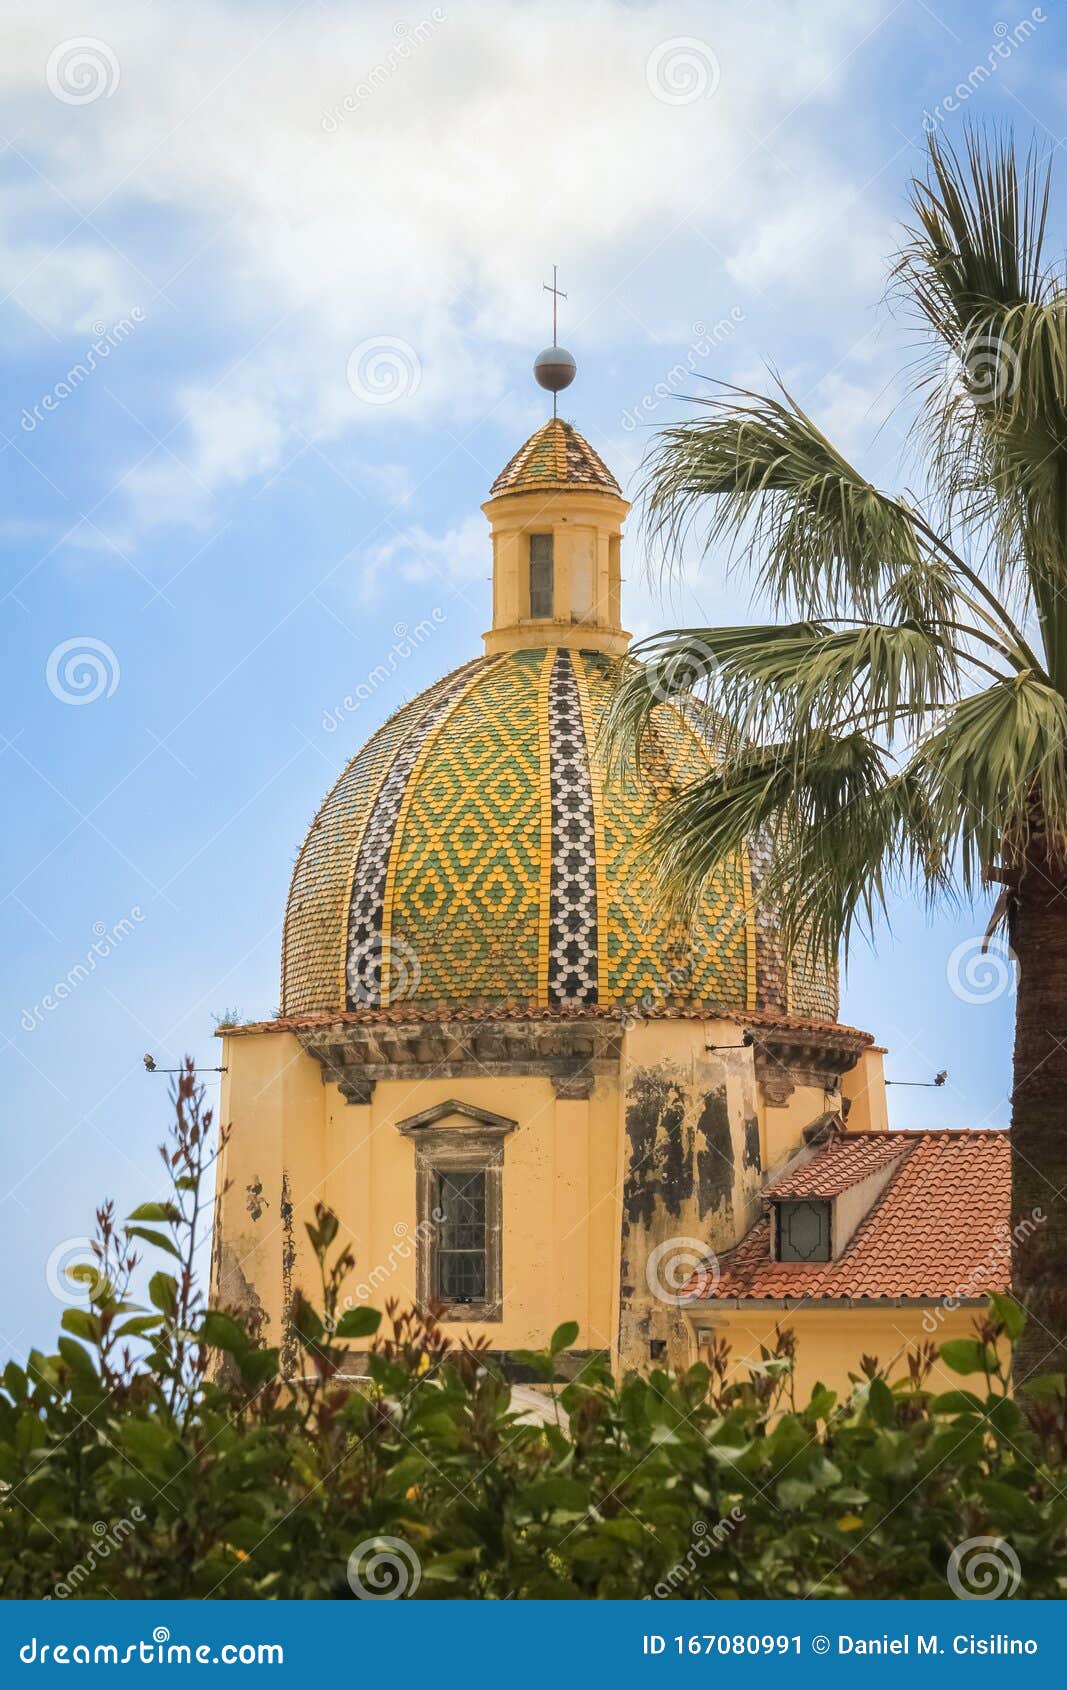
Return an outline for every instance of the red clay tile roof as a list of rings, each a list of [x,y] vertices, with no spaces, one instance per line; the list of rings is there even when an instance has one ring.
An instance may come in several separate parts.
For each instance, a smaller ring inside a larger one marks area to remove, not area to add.
[[[923,1132],[855,1135],[900,1147],[899,1167],[838,1260],[825,1263],[783,1263],[770,1260],[770,1217],[761,1219],[734,1249],[720,1257],[718,1283],[709,1267],[699,1269],[685,1289],[694,1299],[718,1303],[745,1300],[796,1302],[889,1299],[932,1301],[953,1298],[981,1300],[988,1292],[1008,1289],[1010,1266],[1010,1181],[1008,1133],[995,1131]],[[835,1156],[833,1143],[821,1154]]]
[[[464,1004],[398,1004],[387,1007],[287,1015],[268,1021],[217,1025],[215,1032],[228,1035],[308,1031],[336,1026],[413,1025],[464,1022],[554,1021],[573,1020],[626,1021],[625,1010],[619,1006],[571,1004],[546,1005],[526,1002],[480,1004],[477,1000]],[[640,1019],[720,1020],[764,1031],[769,1039],[776,1035],[797,1035],[814,1045],[825,1044],[838,1049],[861,1051],[873,1046],[872,1034],[840,1023],[771,1011],[742,1010],[735,1005],[703,1003],[680,1005],[663,1002],[641,1010]]]
[[[834,1197],[907,1154],[907,1146],[900,1143],[902,1136],[910,1139],[913,1135],[880,1132],[876,1133],[837,1133],[822,1147],[816,1148],[810,1159],[766,1188],[764,1196],[780,1198]]]
[[[490,498],[501,494],[573,487],[588,488],[622,497],[621,488],[597,453],[572,425],[556,417],[547,422],[528,439],[500,473],[492,485]]]

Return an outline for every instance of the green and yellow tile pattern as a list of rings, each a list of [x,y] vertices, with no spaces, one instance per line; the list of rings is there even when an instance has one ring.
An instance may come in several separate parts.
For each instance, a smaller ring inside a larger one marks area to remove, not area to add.
[[[381,1008],[402,980],[404,1001],[423,1006],[506,1005],[527,1009],[561,1000],[549,952],[551,866],[564,841],[553,839],[551,747],[562,742],[551,718],[553,650],[525,650],[475,661],[400,710],[349,763],[315,818],[294,872],[286,920],[283,961],[283,1013],[290,1015],[344,1010],[346,957],[355,866],[371,839],[383,858]],[[662,707],[646,776],[609,782],[595,740],[610,694],[613,660],[600,654],[573,652],[572,661],[588,753],[596,863],[596,1002],[643,1011],[694,1004],[754,1009],[760,999],[748,859],[724,867],[713,881],[697,919],[683,929],[662,908],[654,867],[643,853],[643,837],[660,800],[706,768],[706,755],[692,727],[672,707]],[[779,1008],[832,1019],[837,1010],[833,982],[807,971],[796,982],[798,1002]],[[404,746],[417,740],[398,765],[411,764],[399,806],[386,780]]]

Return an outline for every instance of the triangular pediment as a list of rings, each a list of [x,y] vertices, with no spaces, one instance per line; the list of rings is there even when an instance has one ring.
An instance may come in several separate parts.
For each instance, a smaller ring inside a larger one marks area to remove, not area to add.
[[[397,1130],[404,1134],[413,1134],[443,1126],[461,1131],[468,1127],[503,1135],[515,1129],[517,1121],[454,1098],[433,1106],[397,1123]]]

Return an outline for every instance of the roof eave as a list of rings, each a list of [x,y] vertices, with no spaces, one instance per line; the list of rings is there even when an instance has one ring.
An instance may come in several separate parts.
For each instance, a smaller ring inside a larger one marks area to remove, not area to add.
[[[718,1310],[758,1310],[781,1309],[796,1311],[807,1309],[857,1309],[913,1307],[943,1307],[950,1301],[954,1308],[985,1308],[986,1297],[959,1297],[953,1289],[919,1296],[833,1297],[798,1296],[781,1298],[723,1297],[692,1298],[678,1305],[686,1317]]]

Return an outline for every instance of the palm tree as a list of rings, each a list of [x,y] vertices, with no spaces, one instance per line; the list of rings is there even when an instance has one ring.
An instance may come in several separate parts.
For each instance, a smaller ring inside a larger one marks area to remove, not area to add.
[[[1016,1296],[1030,1316],[1015,1356],[1018,1379],[1065,1368],[1067,1351],[1067,279],[1043,259],[1050,176],[1032,149],[1018,165],[1012,140],[970,134],[962,159],[945,142],[931,141],[927,179],[912,182],[913,219],[892,277],[918,318],[924,353],[912,374],[922,400],[916,434],[926,496],[882,491],[850,464],[780,384],[768,396],[721,385],[687,419],[656,436],[643,490],[647,529],[671,567],[697,521],[708,548],[729,541],[785,619],[772,625],[669,630],[639,644],[624,671],[607,725],[610,754],[637,760],[660,700],[692,690],[695,675],[718,750],[706,773],[667,804],[648,841],[680,910],[692,905],[708,875],[751,834],[765,839],[769,865],[762,889],[793,948],[808,944],[832,960],[884,912],[889,891],[910,888],[933,900],[1000,886],[992,927],[1003,923],[1018,975],[1012,1106],[1013,1274]]]

